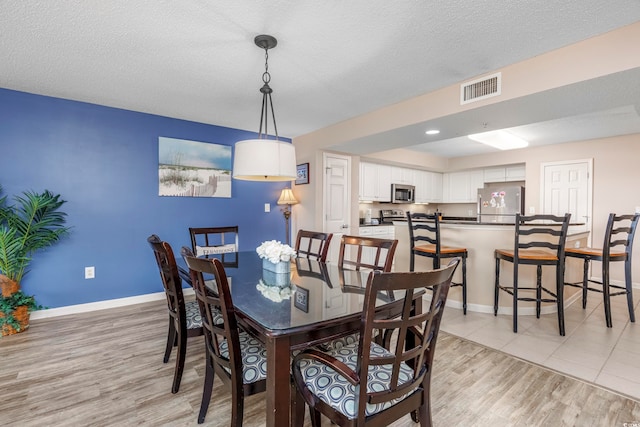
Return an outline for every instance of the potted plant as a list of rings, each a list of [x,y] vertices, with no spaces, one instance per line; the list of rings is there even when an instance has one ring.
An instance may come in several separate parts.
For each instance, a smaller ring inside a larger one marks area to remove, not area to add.
[[[39,308],[33,296],[29,296],[23,293],[20,286],[21,280],[28,271],[28,266],[35,252],[52,245],[58,241],[69,232],[69,228],[65,227],[66,214],[58,209],[67,201],[61,200],[60,195],[55,195],[46,189],[43,193],[28,191],[14,197],[15,204],[9,205],[6,196],[0,197],[0,286],[2,293],[0,301],[0,325],[3,336],[22,331],[28,327],[29,318],[28,314],[31,310]],[[0,195],[3,189],[0,185]]]

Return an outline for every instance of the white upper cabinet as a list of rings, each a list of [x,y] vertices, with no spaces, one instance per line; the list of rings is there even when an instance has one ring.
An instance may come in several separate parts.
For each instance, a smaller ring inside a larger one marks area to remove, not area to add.
[[[387,165],[361,162],[360,167],[359,200],[366,201],[391,202],[391,167]]]
[[[487,183],[498,182],[521,181],[525,180],[525,164],[519,164],[517,165],[494,167],[484,169],[484,182]]]
[[[520,164],[518,165],[514,165],[505,167],[505,181],[524,181],[526,178],[526,164]]]
[[[412,185],[416,185],[415,174],[417,170],[407,168],[392,166],[391,169],[391,183],[398,184]]]
[[[488,183],[497,182],[505,182],[505,167],[493,167],[484,169],[484,182]]]
[[[443,202],[452,203],[475,203],[477,199],[477,190],[484,186],[484,170],[471,170],[469,171],[464,171],[447,173],[443,174]]]

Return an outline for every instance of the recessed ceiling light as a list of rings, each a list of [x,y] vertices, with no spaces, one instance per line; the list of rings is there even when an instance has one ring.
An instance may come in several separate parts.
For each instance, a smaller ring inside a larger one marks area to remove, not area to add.
[[[428,135],[435,135],[440,133],[440,131],[436,129],[431,129],[424,132]]]
[[[502,130],[498,130],[469,135],[467,137],[473,140],[493,147],[502,150],[507,150],[527,147],[529,145],[528,141],[520,138],[512,134]]]

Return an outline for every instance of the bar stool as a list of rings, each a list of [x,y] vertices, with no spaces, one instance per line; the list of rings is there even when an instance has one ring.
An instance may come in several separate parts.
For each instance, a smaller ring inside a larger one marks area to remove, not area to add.
[[[612,324],[610,296],[627,295],[627,299],[630,321],[635,322],[632,292],[632,279],[631,274],[632,248],[634,237],[640,214],[626,215],[618,215],[610,213],[607,224],[602,248],[567,248],[564,256],[583,259],[583,282],[565,283],[565,285],[582,288],[582,308],[586,307],[588,290],[602,293],[603,297],[606,325],[611,328]],[[624,262],[625,278],[625,286],[610,284],[610,262]],[[600,261],[602,266],[602,280],[589,279],[589,265],[591,261]],[[589,282],[602,285],[601,289],[589,287]]]
[[[499,298],[499,291],[504,291],[513,296],[513,331],[517,334],[517,315],[518,301],[536,301],[536,318],[540,317],[541,302],[557,302],[559,332],[561,336],[565,336],[563,295],[564,255],[567,232],[571,214],[567,213],[563,217],[552,215],[541,215],[523,216],[516,213],[515,232],[515,243],[513,249],[495,249],[495,286],[494,315],[497,315]],[[536,283],[534,287],[518,286],[518,279],[519,265],[536,265]],[[542,286],[542,266],[555,266],[556,280],[556,290],[552,291]],[[500,285],[500,260],[513,263],[513,284],[509,286]],[[520,297],[517,292],[522,291],[535,291],[535,297]],[[549,298],[543,298],[542,292],[550,296]]]
[[[463,305],[463,314],[466,315],[467,309],[467,288],[466,271],[467,249],[463,247],[455,247],[445,246],[441,244],[440,224],[440,215],[420,213],[412,213],[408,211],[406,212],[409,229],[410,243],[410,272],[413,272],[415,268],[415,255],[428,257],[433,259],[433,269],[440,269],[441,259],[459,257],[462,259],[462,282],[458,283],[452,282],[450,287],[462,287]]]

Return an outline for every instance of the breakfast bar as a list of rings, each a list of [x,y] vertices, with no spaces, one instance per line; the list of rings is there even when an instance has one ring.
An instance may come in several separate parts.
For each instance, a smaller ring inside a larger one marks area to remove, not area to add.
[[[467,269],[467,310],[493,314],[495,277],[495,262],[494,253],[495,249],[513,248],[515,228],[513,224],[479,223],[475,221],[455,220],[444,219],[440,222],[443,245],[468,248]],[[409,271],[410,243],[407,221],[394,221],[395,237],[399,241],[395,257],[395,271]],[[571,224],[569,228],[566,247],[587,247],[588,233],[581,224]],[[565,267],[565,281],[581,281],[582,265],[577,260],[567,259]],[[525,286],[535,285],[535,267],[520,266],[520,285]],[[462,292],[460,288],[452,288],[449,294],[447,305],[462,309]],[[415,257],[415,271],[422,271],[432,269],[432,260],[425,257]],[[501,298],[498,313],[512,313],[510,298]],[[519,313],[525,315],[535,315],[535,309],[533,303],[523,303]],[[543,282],[550,283],[555,282],[554,269],[543,269]],[[508,280],[513,274],[512,265],[502,265],[501,276]],[[565,303],[576,296],[577,289],[567,288],[565,294]],[[551,313],[556,311],[555,304],[543,304],[541,313]],[[459,281],[460,270],[453,279]]]

